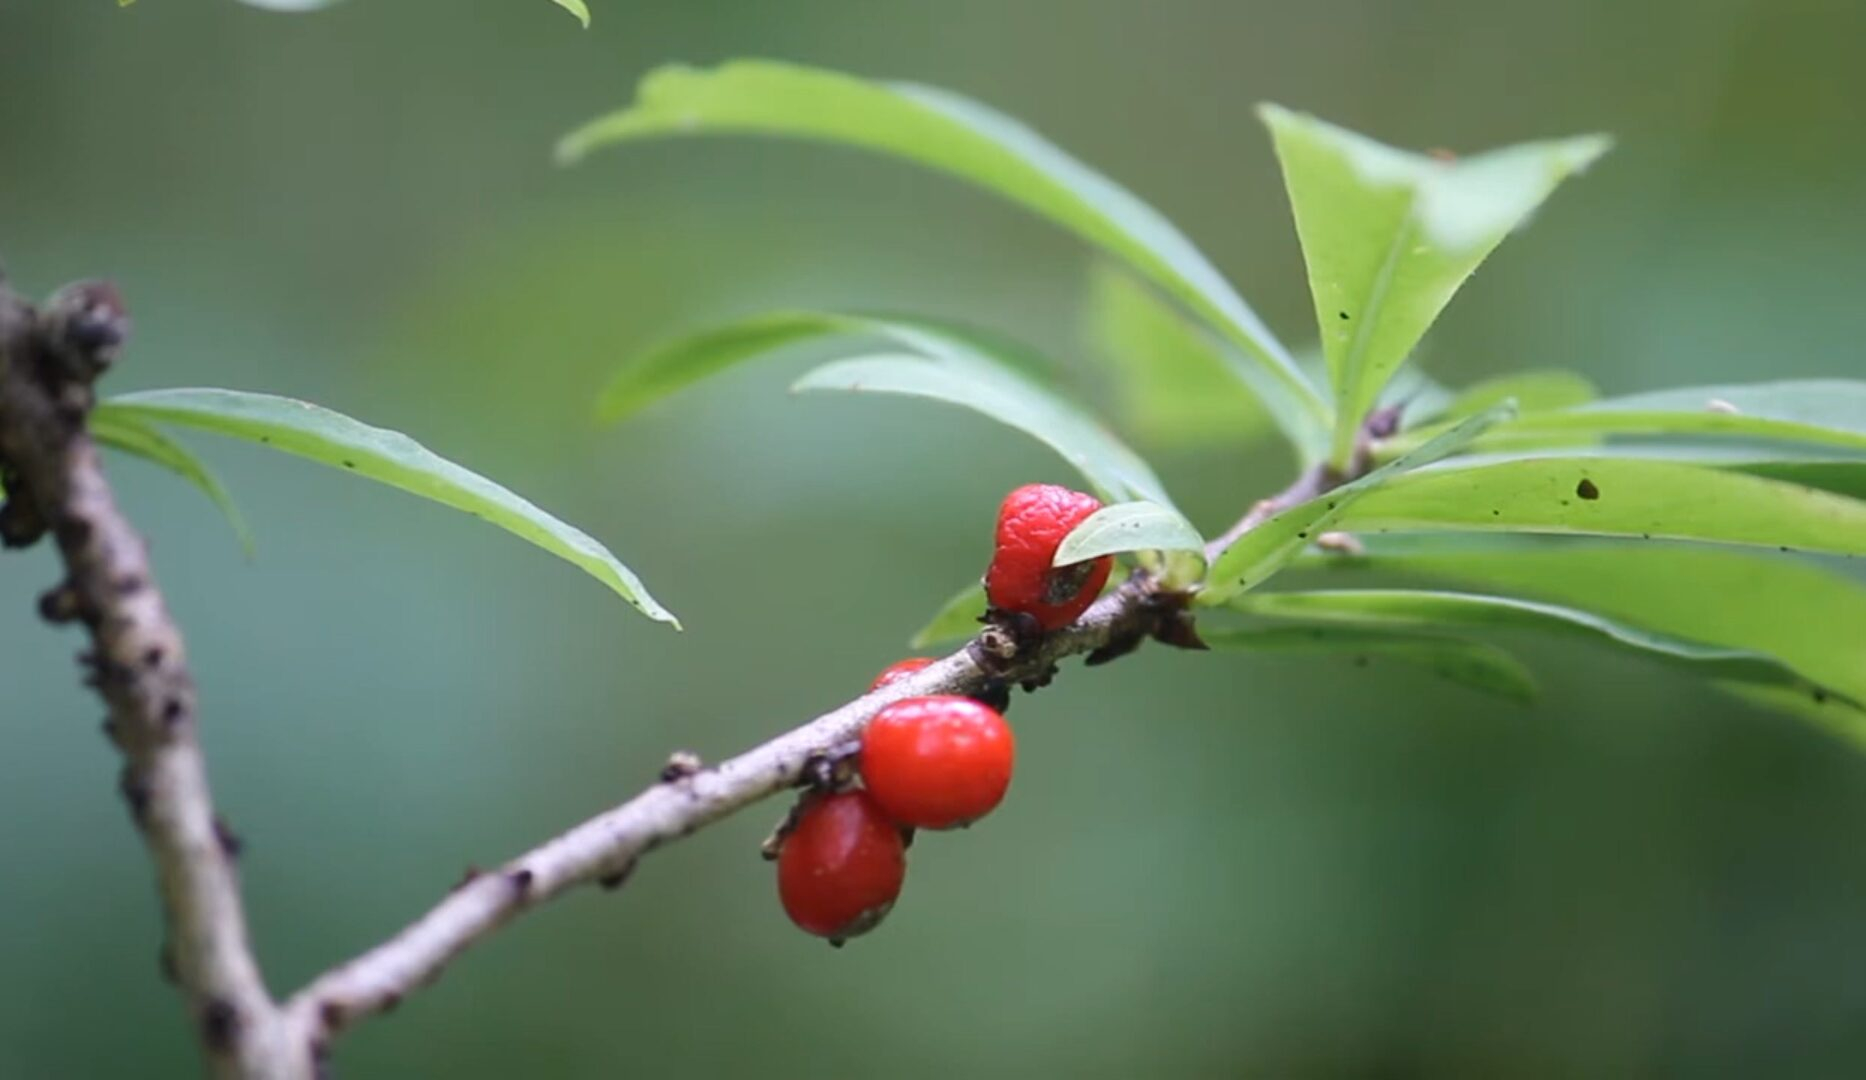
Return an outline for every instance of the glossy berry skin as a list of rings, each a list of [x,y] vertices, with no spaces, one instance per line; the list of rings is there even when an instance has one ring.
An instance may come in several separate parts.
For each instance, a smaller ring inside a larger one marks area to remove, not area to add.
[[[854,790],[831,794],[806,796],[792,829],[782,842],[778,857],[778,888],[784,910],[799,928],[837,943],[870,930],[879,923],[898,898],[905,876],[905,847],[901,831],[866,791]]]
[[[901,660],[884,669],[875,679],[869,688],[871,692],[923,669],[934,662],[932,658],[913,657]]]
[[[858,764],[865,786],[883,812],[900,824],[929,829],[947,829],[971,823],[999,805],[1010,783],[1014,761],[1014,740],[1010,727],[997,711],[973,699],[953,695],[906,699],[882,709],[864,732]]]
[[[1061,542],[1076,526],[1102,507],[1095,497],[1055,485],[1026,485],[1011,492],[1000,506],[994,554],[984,580],[991,608],[1030,615],[1045,632],[1073,623],[1096,599],[1112,571],[1113,556],[1104,556],[1086,563],[1054,568],[1050,565]]]

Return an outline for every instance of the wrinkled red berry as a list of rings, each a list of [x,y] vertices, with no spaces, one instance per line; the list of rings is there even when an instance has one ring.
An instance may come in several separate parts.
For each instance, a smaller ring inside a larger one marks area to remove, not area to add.
[[[946,829],[974,822],[998,805],[1010,784],[1014,760],[1014,740],[1010,727],[996,710],[972,699],[955,695],[905,699],[880,710],[863,735],[858,765],[865,785],[879,807],[896,822],[921,828]]]
[[[778,857],[778,888],[784,910],[799,928],[835,942],[867,932],[879,923],[898,898],[906,870],[902,832],[866,791],[855,790],[832,794],[806,796],[791,831],[783,839]]]
[[[871,684],[870,691],[877,690],[891,683],[921,670],[935,662],[932,658],[913,657],[901,660],[884,669]]]
[[[996,548],[984,581],[989,601],[994,609],[1029,614],[1046,632],[1073,623],[1096,599],[1113,569],[1113,556],[1104,556],[1087,562],[1053,568],[1051,564],[1060,543],[1076,526],[1102,507],[1095,497],[1055,485],[1026,485],[1011,492],[1001,505],[996,532]]]

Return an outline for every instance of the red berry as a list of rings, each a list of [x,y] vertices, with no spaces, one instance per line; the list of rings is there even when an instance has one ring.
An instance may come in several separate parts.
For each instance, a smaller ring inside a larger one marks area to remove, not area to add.
[[[884,669],[875,679],[869,688],[871,692],[923,669],[934,662],[932,658],[913,657],[901,660]]]
[[[792,829],[782,842],[778,858],[778,885],[781,902],[792,921],[804,931],[839,942],[870,930],[882,920],[899,895],[905,875],[905,845],[899,828],[865,791],[855,790],[832,794],[806,796]]]
[[[1053,568],[1051,563],[1064,537],[1103,505],[1093,496],[1054,485],[1026,485],[1011,492],[1001,505],[997,526],[995,551],[984,581],[992,608],[1029,614],[1046,632],[1073,623],[1097,598],[1113,567],[1112,555],[1087,562]]]
[[[967,824],[985,815],[1002,800],[1010,782],[1015,758],[1012,730],[997,711],[973,699],[953,695],[906,699],[883,708],[864,732],[859,763],[865,786],[881,809],[900,824],[930,829],[945,829]]]

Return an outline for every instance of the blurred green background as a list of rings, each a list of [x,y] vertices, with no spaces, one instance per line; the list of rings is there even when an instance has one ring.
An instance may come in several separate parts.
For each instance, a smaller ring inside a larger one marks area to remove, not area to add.
[[[996,499],[1017,482],[1071,478],[1044,450],[971,415],[914,402],[783,395],[802,361],[724,377],[608,432],[588,421],[593,392],[613,365],[656,337],[771,305],[884,306],[968,319],[1034,340],[1080,367],[1085,251],[1058,231],[956,183],[843,151],[745,140],[640,146],[559,171],[547,153],[557,134],[621,102],[654,63],[762,54],[949,86],[1020,115],[1181,222],[1291,344],[1306,340],[1311,311],[1275,165],[1249,105],[1269,97],[1405,145],[1461,148],[1604,128],[1620,147],[1472,280],[1423,351],[1427,368],[1453,383],[1523,366],[1576,366],[1614,392],[1693,382],[1863,371],[1865,4],[1708,0],[1534,4],[1057,0],[592,2],[589,33],[545,1],[350,0],[318,15],[277,15],[222,0],[0,0],[0,254],[28,292],[92,274],[120,282],[138,322],[116,389],[207,383],[299,395],[408,432],[603,537],[688,624],[684,635],[650,623],[569,567],[473,520],[302,462],[201,438],[260,532],[252,565],[199,494],[137,461],[112,464],[189,636],[218,796],[249,844],[244,876],[268,976],[281,992],[397,928],[473,864],[490,865],[639,788],[676,746],[722,757],[851,696],[950,592],[983,568]],[[789,927],[756,851],[775,802],[654,857],[623,893],[575,895],[471,953],[434,989],[340,1044],[343,1075],[1861,1076],[1866,1057],[1866,761],[1797,722],[1743,708],[1671,672],[1566,644],[1531,648],[1547,699],[1520,711],[1388,665],[1147,652],[1019,703],[1020,774],[1008,803],[978,829],[917,844],[908,891],[884,930],[837,953]],[[30,615],[55,569],[46,550],[0,563],[0,1076],[191,1076],[196,1066],[177,1000],[156,976],[159,923],[147,863],[112,791],[116,764],[69,660],[79,641]],[[1289,471],[1279,448],[1158,457],[1180,501],[1214,529]]]

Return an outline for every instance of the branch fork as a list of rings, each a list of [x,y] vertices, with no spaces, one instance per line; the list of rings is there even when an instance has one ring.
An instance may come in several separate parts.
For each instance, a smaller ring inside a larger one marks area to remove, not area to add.
[[[0,283],[0,480],[8,497],[0,510],[0,542],[17,547],[53,535],[67,576],[40,598],[39,612],[50,621],[83,623],[92,643],[80,663],[110,712],[104,730],[125,758],[121,788],[157,870],[169,926],[163,961],[187,1002],[207,1066],[216,1076],[296,1080],[320,1074],[335,1036],[437,980],[454,958],[518,916],[584,884],[619,889],[646,854],[765,798],[798,785],[835,783],[867,723],[888,704],[914,697],[954,693],[1008,706],[1009,686],[1046,686],[1065,657],[1084,655],[1092,666],[1127,654],[1149,638],[1182,648],[1202,649],[1188,609],[1192,595],[1140,572],[1098,599],[1074,624],[1046,634],[1000,612],[966,647],[733,758],[708,766],[691,753],[675,753],[648,789],[489,872],[470,870],[433,908],[386,941],[325,973],[282,1002],[269,994],[251,948],[237,874],[238,840],[215,809],[196,729],[196,694],[180,632],[166,608],[141,539],[117,507],[86,426],[95,380],[109,368],[129,329],[115,289],[98,282],[69,287],[37,311]],[[1347,475],[1317,465],[1282,493],[1258,503],[1207,551],[1208,560],[1265,519],[1367,471],[1371,441],[1390,433],[1398,413],[1369,416]]]

